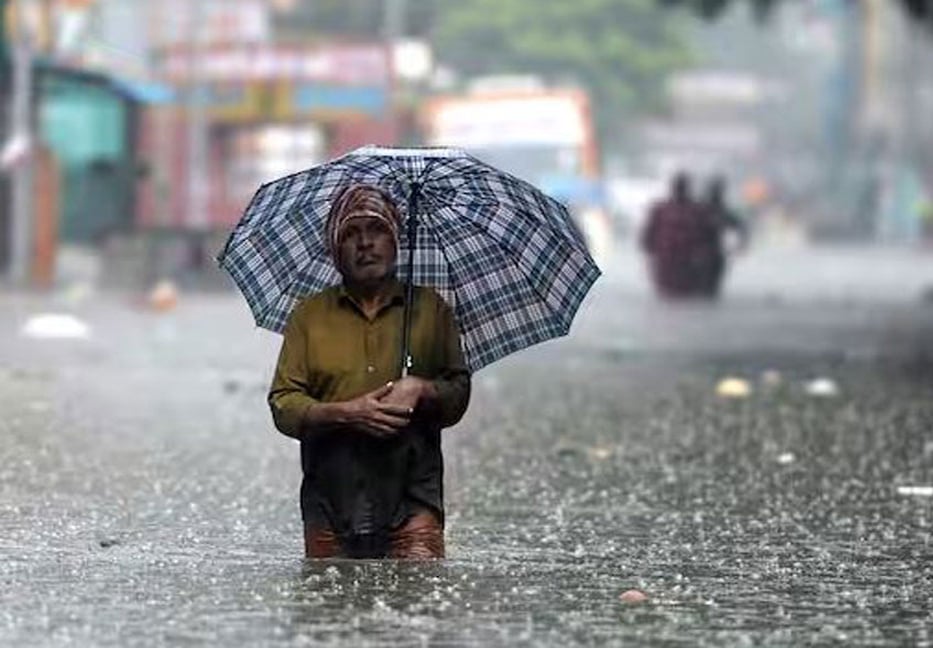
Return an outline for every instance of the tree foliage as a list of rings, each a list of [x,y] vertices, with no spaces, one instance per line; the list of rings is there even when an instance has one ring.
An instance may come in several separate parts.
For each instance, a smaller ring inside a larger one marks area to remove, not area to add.
[[[732,4],[732,0],[658,0],[660,4],[669,7],[686,7],[705,19],[714,19],[718,17]],[[756,16],[762,20],[766,18],[780,0],[739,0],[750,4]]]
[[[763,20],[767,18],[777,5],[788,0],[656,0],[660,5],[668,7],[684,7],[707,19],[714,19],[718,17],[730,6],[736,2],[750,4],[757,17]],[[924,25],[933,33],[933,0],[898,0],[906,12],[909,18]],[[861,0],[846,0],[850,2],[857,2]]]
[[[652,0],[460,0],[456,3],[444,3],[436,18],[433,36],[439,59],[465,75],[520,73],[538,75],[551,82],[577,84],[587,89],[593,99],[600,132],[605,137],[614,137],[625,116],[657,108],[663,100],[664,80],[669,72],[689,62],[689,52],[675,21],[659,10]]]

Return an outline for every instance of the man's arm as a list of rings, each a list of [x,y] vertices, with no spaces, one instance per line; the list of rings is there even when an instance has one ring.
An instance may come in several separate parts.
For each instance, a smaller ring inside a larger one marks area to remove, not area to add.
[[[376,437],[390,437],[409,424],[413,411],[409,408],[381,401],[393,388],[393,383],[390,382],[368,393],[350,400],[330,403],[319,403],[309,406],[305,411],[303,422],[303,432],[306,437],[340,429],[357,430]]]
[[[460,421],[468,406],[471,389],[471,375],[466,365],[460,344],[460,332],[452,311],[443,299],[439,298],[438,321],[440,350],[442,354],[442,371],[431,382],[434,391],[433,398],[434,407],[441,427],[450,427]]]
[[[307,411],[321,403],[310,396],[307,381],[308,374],[306,336],[300,315],[300,307],[296,307],[288,319],[272,383],[267,398],[275,426],[282,434],[297,439],[301,439]]]
[[[432,381],[436,394],[435,405],[441,427],[450,427],[459,422],[465,413],[469,402],[471,387],[471,379],[468,370],[450,372]]]

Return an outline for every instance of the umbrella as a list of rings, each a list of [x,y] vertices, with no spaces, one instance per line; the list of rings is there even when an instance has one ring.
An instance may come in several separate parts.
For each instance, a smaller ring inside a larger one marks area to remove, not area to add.
[[[342,281],[329,255],[325,233],[330,204],[345,186],[361,183],[379,187],[394,199],[407,223],[407,234],[401,237],[399,257],[409,293],[414,283],[435,288],[452,308],[460,329],[466,364],[474,371],[511,353],[540,342],[567,334],[580,303],[600,273],[564,206],[526,182],[493,167],[460,150],[444,148],[396,148],[371,146],[360,148],[334,160],[260,186],[217,259],[245,297],[258,326],[282,333],[290,312],[299,300]],[[409,365],[408,344],[410,317],[406,307],[402,375]]]

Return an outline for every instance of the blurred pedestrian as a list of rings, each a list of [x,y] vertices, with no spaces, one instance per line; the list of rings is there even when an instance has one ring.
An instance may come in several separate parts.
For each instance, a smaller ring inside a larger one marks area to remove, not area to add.
[[[470,392],[470,375],[461,352],[458,328],[450,308],[432,288],[416,287],[411,312],[411,339],[413,363],[410,375],[396,380],[400,364],[406,292],[396,277],[400,216],[392,198],[371,185],[353,185],[343,191],[331,205],[327,226],[328,246],[343,283],[300,301],[290,315],[268,399],[276,427],[281,433],[300,440],[303,475],[300,497],[305,537],[305,553],[308,558],[345,557],[439,558],[444,556],[443,462],[441,451],[441,429],[455,424],[466,410]]]
[[[704,249],[705,260],[699,272],[699,279],[698,293],[702,296],[714,298],[719,295],[727,266],[728,251],[733,250],[740,251],[747,247],[748,233],[744,223],[726,201],[727,185],[724,177],[716,176],[709,183],[699,214],[704,232],[704,240],[701,245]],[[728,244],[727,238],[734,235],[735,244]]]
[[[681,171],[673,178],[669,197],[652,205],[641,238],[641,246],[649,258],[649,267],[655,287],[662,296],[671,298],[686,297],[696,294],[702,282],[700,277],[709,263],[709,229],[703,220],[702,207],[692,198],[691,177]]]

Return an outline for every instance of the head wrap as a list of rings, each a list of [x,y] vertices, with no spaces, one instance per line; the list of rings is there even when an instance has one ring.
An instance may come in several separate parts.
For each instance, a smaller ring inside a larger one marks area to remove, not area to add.
[[[327,228],[327,238],[333,260],[339,263],[339,252],[340,238],[342,231],[350,221],[356,218],[374,218],[380,220],[391,232],[398,250],[400,215],[394,202],[383,190],[371,185],[356,184],[349,186],[340,192],[331,205]]]

